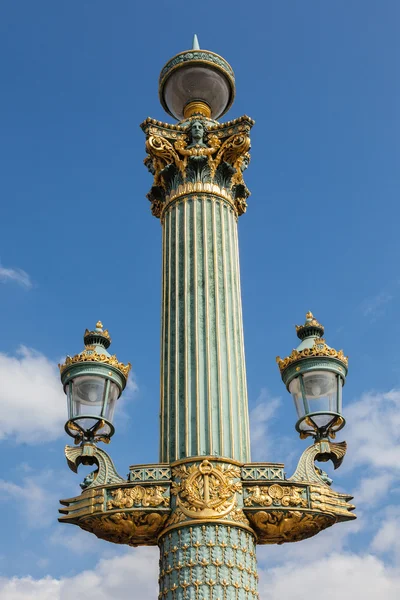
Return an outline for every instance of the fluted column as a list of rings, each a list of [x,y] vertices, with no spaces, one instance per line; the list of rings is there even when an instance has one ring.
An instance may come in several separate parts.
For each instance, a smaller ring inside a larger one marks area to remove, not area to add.
[[[243,462],[250,461],[248,410],[243,334],[237,231],[237,212],[230,201],[214,193],[202,193],[180,196],[165,209],[163,216],[163,261],[161,355],[161,462],[171,462],[186,457],[206,455],[224,456]]]

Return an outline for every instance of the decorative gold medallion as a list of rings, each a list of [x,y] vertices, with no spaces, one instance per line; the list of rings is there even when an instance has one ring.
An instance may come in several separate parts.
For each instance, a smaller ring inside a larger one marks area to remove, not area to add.
[[[187,467],[183,465],[173,468],[173,476],[181,480],[172,484],[172,494],[177,495],[177,505],[186,516],[193,519],[209,518],[214,519],[220,518],[230,513],[236,507],[236,492],[242,492],[242,485],[240,479],[241,473],[239,467],[232,465],[213,465],[209,460],[204,460],[200,465],[196,464]]]

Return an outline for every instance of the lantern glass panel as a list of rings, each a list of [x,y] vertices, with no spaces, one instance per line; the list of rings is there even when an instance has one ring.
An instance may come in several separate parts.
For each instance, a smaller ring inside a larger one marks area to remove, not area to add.
[[[338,378],[338,407],[337,411],[341,416],[342,412],[342,391],[343,381],[341,377],[339,375]]]
[[[113,422],[113,418],[117,399],[118,399],[119,395],[119,389],[116,383],[110,381],[109,388],[108,397],[105,409],[102,416],[104,416],[108,421]]]
[[[305,409],[303,399],[300,382],[300,377],[297,377],[291,381],[289,385],[289,390],[292,395],[295,405],[298,416],[299,419],[305,416]]]
[[[304,390],[310,414],[318,412],[321,413],[338,413],[338,378],[336,374],[326,371],[312,371],[303,374]],[[332,419],[332,414],[320,414],[312,417],[314,422],[320,427],[326,426]]]
[[[76,418],[82,415],[89,418],[79,419],[79,424],[83,429],[88,429],[96,423],[100,417],[103,405],[104,393],[106,381],[103,377],[95,376],[78,376],[73,380],[72,389],[72,413],[69,418]]]

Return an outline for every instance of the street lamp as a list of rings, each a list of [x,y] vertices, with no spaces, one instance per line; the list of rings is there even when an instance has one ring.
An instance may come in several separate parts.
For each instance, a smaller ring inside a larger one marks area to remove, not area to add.
[[[160,452],[158,464],[131,465],[128,478],[120,477],[107,453],[90,441],[108,440],[112,434],[112,411],[130,370],[106,352],[110,340],[100,326],[85,335],[86,350],[61,366],[63,384],[69,399],[68,433],[78,442],[88,440],[77,447],[66,446],[65,452],[69,467],[75,472],[80,464],[95,465],[99,468],[84,479],[81,495],[61,501],[60,521],[76,525],[102,539],[119,544],[160,546],[159,598],[163,600],[215,599],[226,600],[258,600],[256,544],[279,544],[304,540],[337,523],[355,519],[350,496],[331,489],[332,480],[314,463],[331,460],[336,468],[341,464],[346,451],[346,442],[334,443],[329,440],[345,424],[341,412],[341,391],[347,372],[347,358],[327,346],[322,338],[323,328],[309,313],[305,324],[297,329],[302,344],[287,358],[279,361],[283,379],[294,397],[299,417],[297,428],[302,437],[311,435],[314,443],[302,453],[294,475],[287,477],[282,463],[251,462],[239,264],[238,219],[245,213],[250,193],[243,178],[250,161],[250,133],[254,121],[246,115],[222,124],[216,120],[230,108],[235,91],[233,70],[223,57],[200,48],[196,36],[192,48],[172,57],[162,69],[159,82],[160,101],[167,112],[180,121],[175,125],[148,117],[141,125],[146,137],[145,165],[154,178],[148,197],[153,215],[159,219],[162,232],[162,280],[160,406]]]
[[[335,438],[336,432],[344,427],[345,421],[342,412],[342,390],[348,370],[348,359],[341,350],[337,351],[327,345],[323,338],[324,328],[314,317],[312,313],[308,311],[304,325],[296,326],[297,335],[301,341],[298,347],[285,359],[277,358],[278,365],[281,372],[282,380],[293,397],[298,417],[296,428],[302,438],[310,436],[318,441],[322,439]]]
[[[75,445],[84,442],[95,442],[102,441],[108,444],[115,430],[112,422],[116,403],[126,385],[131,364],[125,365],[117,360],[116,356],[111,356],[107,350],[111,343],[111,339],[108,331],[103,329],[102,323],[98,321],[94,330],[90,331],[86,329],[84,336],[85,349],[73,357],[67,356],[65,363],[59,366],[63,388],[67,396],[68,414],[68,420],[65,425],[65,430],[74,439]]]

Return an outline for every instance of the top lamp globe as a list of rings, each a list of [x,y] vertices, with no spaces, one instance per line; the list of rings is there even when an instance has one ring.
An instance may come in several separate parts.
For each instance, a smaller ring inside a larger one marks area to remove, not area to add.
[[[167,113],[179,121],[197,114],[210,119],[216,120],[228,111],[233,102],[235,95],[235,81],[233,69],[226,60],[220,56],[207,50],[200,49],[197,37],[195,34],[192,49],[182,52],[170,59],[162,69],[159,80],[159,90],[160,102]]]
[[[312,313],[308,311],[304,325],[296,326],[297,335],[301,341],[300,345],[285,359],[277,358],[278,363],[282,378],[288,390],[292,394],[298,416],[296,427],[302,438],[311,436],[319,440],[335,437],[336,432],[344,426],[345,421],[342,415],[342,390],[348,370],[348,358],[344,356],[343,351],[337,351],[327,345],[322,337],[324,333],[324,328],[314,317]]]

